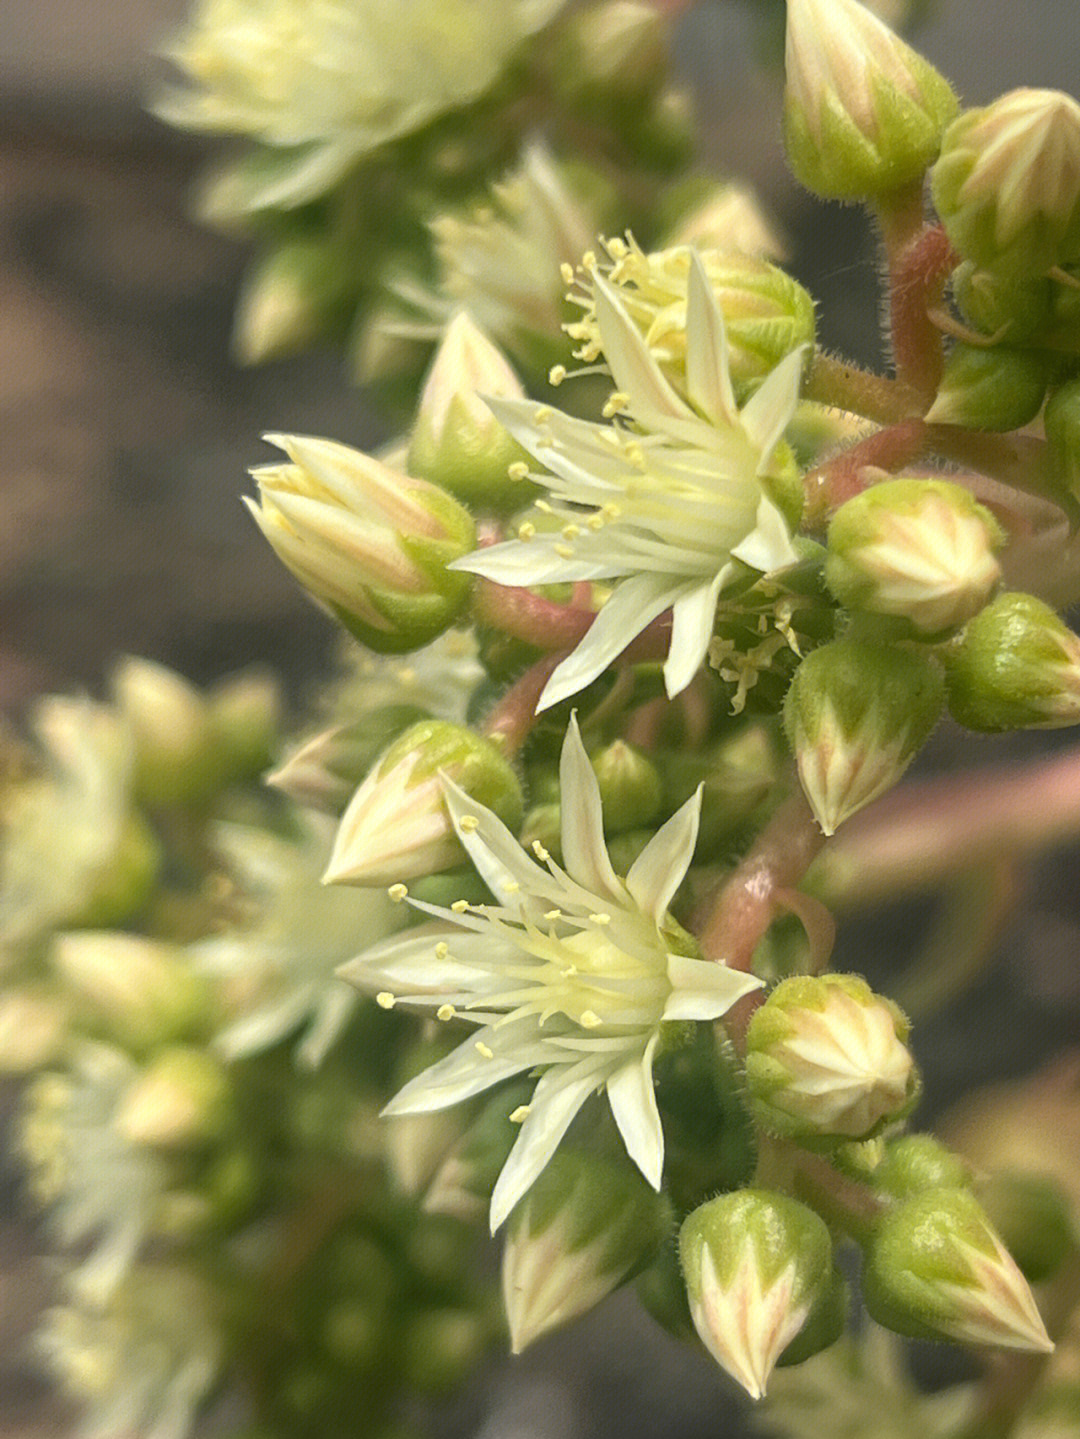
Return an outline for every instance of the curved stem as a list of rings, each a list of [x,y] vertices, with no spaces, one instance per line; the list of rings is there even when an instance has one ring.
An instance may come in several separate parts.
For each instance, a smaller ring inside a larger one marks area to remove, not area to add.
[[[805,519],[808,525],[822,525],[832,512],[847,500],[862,492],[872,480],[874,470],[895,471],[924,456],[929,447],[926,425],[919,419],[910,419],[879,430],[808,472],[803,481],[806,500]]]
[[[595,612],[575,605],[564,605],[545,598],[524,587],[503,586],[491,580],[479,579],[474,589],[473,616],[477,623],[493,628],[542,650],[571,650],[581,641],[595,618]]]
[[[542,658],[529,668],[499,700],[489,714],[483,728],[484,735],[499,746],[505,755],[511,756],[520,750],[530,734],[536,718],[536,708],[543,690],[555,668],[566,656],[566,652],[558,652]]]
[[[859,415],[883,425],[890,425],[921,415],[926,403],[916,392],[900,382],[865,370],[819,351],[813,358],[802,387],[803,398]]]

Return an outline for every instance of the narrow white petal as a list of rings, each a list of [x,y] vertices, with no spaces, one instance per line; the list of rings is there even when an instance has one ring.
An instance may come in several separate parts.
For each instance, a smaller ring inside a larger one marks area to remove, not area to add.
[[[741,411],[741,422],[744,430],[756,448],[760,450],[762,465],[766,465],[791,420],[797,404],[806,347],[802,346],[784,358],[766,378]]]
[[[592,274],[596,320],[600,331],[602,348],[617,388],[629,395],[634,418],[646,428],[663,431],[666,420],[692,418],[692,413],[664,377],[637,327],[627,313],[614,289],[598,271]]]
[[[502,1052],[495,1052],[495,1035],[491,1033],[488,1047],[493,1057],[487,1058],[476,1046],[482,1042],[474,1033],[452,1052],[407,1083],[382,1111],[385,1116],[430,1112],[450,1107],[530,1068],[537,1062],[536,1045],[501,1046]]]
[[[689,867],[697,840],[702,794],[701,787],[658,831],[632,865],[626,877],[626,887],[639,907],[658,924],[662,923],[672,899]]]
[[[664,1158],[664,1137],[653,1084],[652,1065],[659,1037],[656,1033],[649,1041],[644,1054],[625,1065],[608,1080],[607,1093],[615,1121],[631,1158],[654,1189],[660,1190]]]
[[[713,633],[718,593],[728,571],[726,567],[708,583],[691,588],[673,603],[673,618],[670,648],[664,667],[665,686],[668,696],[672,698],[682,692],[691,682],[704,662]]]
[[[593,1091],[602,1083],[605,1066],[591,1059],[569,1066],[556,1066],[548,1069],[537,1085],[529,1105],[529,1113],[502,1170],[492,1195],[490,1225],[493,1233],[499,1228],[545,1167],[578,1112]]]
[[[721,1017],[742,997],[762,987],[763,981],[750,974],[729,968],[725,964],[668,954],[668,973],[673,989],[664,1011],[665,1020],[709,1021]]]
[[[571,655],[557,667],[542,694],[537,712],[547,709],[585,688],[606,669],[619,654],[659,615],[670,606],[681,591],[682,585],[672,586],[669,575],[643,574],[628,578],[617,586],[597,616],[586,635]]]
[[[530,540],[512,540],[482,548],[452,563],[448,568],[468,572],[510,587],[532,586],[551,583],[610,578],[623,573],[623,568],[612,556],[606,560],[587,554],[576,555],[568,559],[556,552],[555,545],[562,543],[557,535],[547,536],[539,535]]]
[[[339,978],[369,993],[385,990],[402,997],[478,992],[488,983],[489,975],[487,968],[473,968],[468,961],[468,956],[491,952],[492,938],[455,931],[431,930],[425,928],[422,932],[412,931],[378,944],[340,967],[337,972]],[[445,945],[448,953],[442,956],[441,945]]]
[[[799,556],[793,545],[785,519],[774,503],[763,495],[758,506],[755,527],[746,538],[733,548],[732,555],[751,567],[765,573],[783,569],[798,562]]]
[[[688,279],[686,340],[687,387],[690,399],[707,418],[713,421],[722,420],[731,425],[738,424],[739,415],[730,377],[728,347],[723,315],[712,289],[699,253],[693,249]]]
[[[625,892],[611,865],[604,839],[601,799],[597,778],[586,753],[575,714],[569,724],[561,753],[560,776],[563,863],[570,876],[590,892],[623,902]]]
[[[537,865],[496,815],[468,795],[444,775],[442,781],[447,806],[458,837],[498,903],[518,912],[523,897],[541,897],[557,903],[560,897],[559,888],[547,871]],[[476,826],[461,824],[467,817],[477,820]]]

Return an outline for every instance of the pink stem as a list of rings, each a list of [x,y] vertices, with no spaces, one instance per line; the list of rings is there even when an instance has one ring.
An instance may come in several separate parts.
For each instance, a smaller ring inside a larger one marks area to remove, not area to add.
[[[527,739],[535,722],[537,705],[544,688],[557,665],[566,657],[564,651],[543,657],[531,666],[500,699],[489,714],[482,732],[509,756],[518,752]]]
[[[504,586],[490,580],[480,579],[474,592],[473,613],[477,622],[544,650],[572,650],[586,634],[595,617],[595,613],[577,606],[560,604],[538,595],[524,587]]]

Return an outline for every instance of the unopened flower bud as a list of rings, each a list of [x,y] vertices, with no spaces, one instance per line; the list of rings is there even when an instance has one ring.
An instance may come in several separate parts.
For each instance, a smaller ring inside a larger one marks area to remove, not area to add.
[[[932,177],[933,200],[950,239],[962,256],[980,266],[1018,277],[1044,275],[1051,267],[1080,258],[1080,104],[1060,91],[1020,88],[997,98],[988,106],[966,111],[947,129]]]
[[[378,653],[414,650],[445,631],[468,598],[469,576],[447,570],[449,564],[472,550],[476,531],[468,512],[439,487],[395,471],[371,456],[332,441],[291,436],[270,436],[270,441],[286,451],[291,463],[261,467],[251,471],[259,487],[259,501],[244,500],[279,557],[316,600],[325,607],[356,637]]]
[[[924,1190],[885,1211],[868,1243],[863,1272],[863,1293],[868,1311],[880,1324],[906,1335],[1046,1353],[1053,1349],[1026,1281],[969,1190],[943,1187]]]
[[[691,244],[703,251],[714,250],[729,254],[734,252],[781,261],[787,256],[788,246],[776,224],[765,212],[756,194],[749,186],[734,181],[718,184],[712,183],[707,191],[691,208],[680,215],[672,229],[665,234],[665,249]]]
[[[198,690],[169,668],[143,658],[127,657],[116,666],[112,681],[117,704],[132,736],[134,755],[134,784],[136,795],[150,805],[183,802],[203,797],[215,789],[220,779],[219,760],[208,704]]]
[[[76,999],[83,1022],[121,1045],[139,1052],[197,1034],[206,1023],[213,1005],[209,983],[187,960],[181,950],[165,943],[131,933],[92,930],[60,934],[52,950],[52,966]]]
[[[322,239],[291,239],[258,260],[245,277],[237,305],[232,344],[234,355],[243,364],[257,364],[295,354],[321,341],[341,337],[357,300],[357,284],[344,254],[339,253]]]
[[[670,1220],[666,1205],[630,1163],[617,1163],[583,1151],[563,1150],[556,1154],[512,1215],[503,1258],[503,1293],[513,1352],[518,1353],[547,1332],[587,1312],[644,1265],[658,1249]]]
[[[857,0],[788,0],[785,59],[787,82],[784,103],[784,137],[790,168],[804,186],[822,198],[852,200],[882,195],[918,180],[937,155],[943,131],[956,112],[957,100],[946,79]]]
[[[266,776],[266,782],[285,793],[298,804],[339,817],[385,748],[400,734],[426,717],[424,711],[417,706],[402,704],[382,706],[367,713],[352,724],[334,726],[301,743],[276,770]]]
[[[912,1108],[919,1090],[918,1074],[906,1042],[910,1025],[894,1003],[874,993],[860,977],[846,973],[795,977],[782,981],[753,1016],[747,1034],[746,1079],[756,1117],[766,1130],[803,1140],[823,1138],[865,1139]]]
[[[513,769],[493,742],[450,721],[426,720],[410,728],[393,743],[368,775],[343,814],[325,877],[329,883],[390,884],[461,865],[465,859],[444,802],[441,776],[445,775],[514,830],[521,823],[523,804],[521,785]]]
[[[925,417],[928,423],[955,425],[977,430],[1003,432],[1017,429],[1029,423],[1038,413],[1045,395],[1048,375],[1046,362],[1039,353],[996,346],[988,348],[957,342],[950,351],[935,400]]]
[[[836,599],[846,608],[908,621],[913,635],[934,635],[966,622],[985,605],[1002,573],[995,555],[1005,537],[991,513],[960,486],[944,481],[903,478],[874,485],[840,506],[829,525],[825,580]]]
[[[401,1377],[405,1383],[426,1394],[441,1393],[460,1384],[468,1373],[475,1369],[489,1341],[487,1327],[481,1316],[469,1309],[447,1305],[422,1311],[410,1319],[401,1342]]]
[[[529,457],[491,413],[485,398],[525,399],[525,391],[508,361],[464,310],[452,318],[433,361],[422,395],[409,450],[409,471],[443,487],[472,507],[502,513],[520,507],[534,490],[512,477],[520,466],[530,467]]]
[[[769,1377],[784,1351],[801,1332],[817,1303],[830,1291],[832,1276],[832,1246],[827,1226],[813,1211],[787,1196],[756,1189],[747,1189],[720,1196],[695,1209],[683,1224],[680,1237],[680,1255],[694,1324],[704,1345],[723,1368],[755,1399],[763,1397]]]
[[[162,1050],[129,1088],[119,1104],[114,1121],[118,1130],[131,1144],[169,1150],[198,1147],[219,1137],[229,1122],[231,1110],[231,1087],[225,1068],[205,1050],[179,1046]]]
[[[1054,474],[1063,495],[1080,504],[1080,380],[1072,379],[1054,390],[1047,402],[1043,417],[1044,428],[1051,455]]]
[[[965,1160],[930,1135],[924,1134],[911,1134],[898,1137],[888,1142],[881,1160],[873,1172],[871,1181],[875,1187],[897,1198],[903,1198],[930,1188],[964,1188],[971,1183],[971,1171]]]
[[[842,822],[895,784],[930,734],[942,711],[944,687],[940,671],[930,658],[918,652],[847,640],[832,642],[813,651],[799,666],[785,701],[785,729],[794,752],[804,792],[823,831],[830,836]]]
[[[572,103],[594,112],[610,112],[612,107],[648,101],[661,87],[669,66],[666,23],[656,6],[643,0],[608,0],[604,3],[586,6],[573,13],[557,34],[551,66],[552,79],[561,94]]]
[[[1080,722],[1080,639],[1059,617],[1052,608],[1031,595],[1015,592],[1001,595],[974,618],[948,656],[948,702],[951,713],[964,727],[981,732],[997,732],[1028,728],[1059,728]]]
[[[663,784],[656,766],[640,751],[622,740],[616,740],[590,757],[599,785],[605,828],[613,834],[646,825],[655,818],[662,804]]]
[[[67,1038],[72,1017],[70,1000],[55,985],[33,983],[6,987],[0,991],[0,1075],[27,1075],[47,1065],[59,1057]]]
[[[992,270],[981,269],[966,260],[951,275],[953,297],[962,316],[967,323],[987,336],[994,336],[1010,344],[1021,344],[1047,323],[1051,313],[1052,283],[1046,278],[1011,277]]]
[[[282,716],[281,688],[275,676],[264,670],[253,670],[227,678],[207,693],[210,722],[219,753],[223,777],[229,781],[253,778],[267,766],[278,739]]]

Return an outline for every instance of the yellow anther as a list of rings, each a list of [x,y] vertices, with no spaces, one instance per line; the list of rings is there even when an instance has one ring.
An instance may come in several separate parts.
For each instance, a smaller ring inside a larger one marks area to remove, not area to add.
[[[601,1026],[602,1021],[598,1015],[592,1010],[584,1010],[580,1017],[580,1023],[582,1027],[590,1030],[595,1029]]]
[[[534,412],[534,423],[538,425],[545,425],[552,417],[555,411],[549,406],[540,406]]]
[[[554,513],[552,506],[547,500],[541,498],[534,501],[534,507],[541,513],[550,515]]]
[[[518,539],[524,542],[531,540],[536,535],[536,529],[535,525],[528,521],[524,521],[519,526],[517,532]]]
[[[566,524],[561,531],[563,538],[569,541],[576,539],[581,533],[580,527],[576,524],[571,522]]]
[[[624,412],[630,407],[630,397],[623,392],[614,392],[605,403],[602,409],[602,417],[611,418],[616,415]]]
[[[474,1047],[481,1057],[486,1060],[492,1060],[494,1057],[494,1052],[486,1043],[477,1040]]]
[[[528,478],[529,472],[529,467],[526,461],[515,461],[508,466],[507,473],[509,478],[514,482],[522,481]]]
[[[391,901],[395,903],[400,903],[408,896],[408,890],[406,885],[402,883],[397,883],[390,886],[387,892]]]
[[[600,926],[605,926],[611,923],[612,916],[609,913],[601,912],[590,914],[589,919],[591,923]]]
[[[380,991],[375,996],[377,1005],[385,1010],[392,1010],[396,1002],[395,996],[389,991]]]
[[[445,960],[449,955],[449,945],[444,941],[438,941],[435,946],[435,955],[438,960]]]
[[[602,506],[600,512],[604,519],[609,521],[614,520],[620,517],[622,512],[621,507],[615,502],[609,501]]]
[[[563,912],[558,908],[554,908],[544,913],[544,919],[553,922],[563,918]]]
[[[616,236],[606,242],[606,246],[609,256],[614,260],[622,260],[628,253],[628,248],[622,238]]]
[[[567,377],[567,370],[564,364],[556,364],[551,367],[548,376],[549,383],[553,386],[558,387]]]
[[[459,821],[459,826],[461,830],[467,833],[473,833],[478,829],[480,821],[476,815],[468,814],[461,817]]]
[[[573,558],[574,554],[574,550],[571,545],[563,544],[557,544],[553,547],[556,555],[562,558],[567,559]]]
[[[560,275],[564,284],[570,285],[574,283],[575,279],[575,274],[573,266],[567,262],[563,262],[560,266]]]
[[[511,1112],[508,1119],[515,1124],[521,1124],[528,1116],[530,1112],[530,1105],[520,1105]]]
[[[605,520],[602,514],[596,513],[588,517],[586,524],[589,530],[595,533],[601,530],[604,526]]]
[[[436,1014],[437,1019],[444,1022],[448,1021],[454,1018],[456,1014],[456,1008],[451,1004],[445,1003],[437,1009]]]
[[[511,879],[507,879],[501,882],[501,888],[505,893],[512,894],[520,892],[520,884],[517,880]]]
[[[539,840],[533,840],[531,847],[536,858],[542,863],[546,863],[550,858],[550,853]]]
[[[453,912],[459,914],[466,912],[469,908],[469,902],[465,899],[460,899],[453,901],[450,907]]]
[[[587,250],[584,254],[582,260],[583,267],[587,270],[595,269],[597,262],[597,257],[595,252],[591,250]]]

